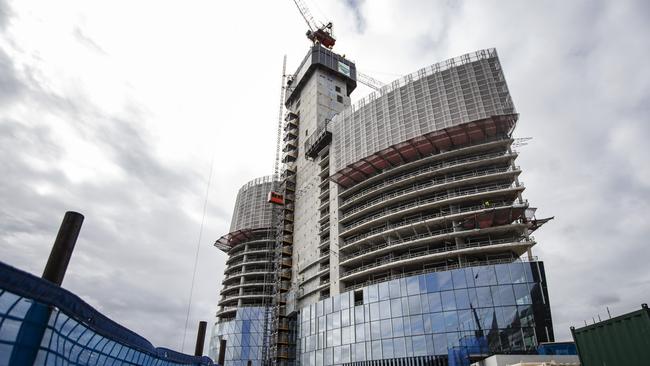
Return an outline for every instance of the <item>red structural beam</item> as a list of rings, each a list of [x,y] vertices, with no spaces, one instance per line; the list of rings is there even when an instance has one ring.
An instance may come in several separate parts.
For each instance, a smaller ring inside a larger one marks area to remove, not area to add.
[[[510,136],[518,118],[517,114],[496,116],[451,127],[425,134],[391,146],[364,158],[336,172],[331,178],[335,182],[344,187],[348,188],[382,171],[387,168],[401,165],[418,159],[423,156],[435,154],[458,147],[481,142],[498,135],[506,135]]]

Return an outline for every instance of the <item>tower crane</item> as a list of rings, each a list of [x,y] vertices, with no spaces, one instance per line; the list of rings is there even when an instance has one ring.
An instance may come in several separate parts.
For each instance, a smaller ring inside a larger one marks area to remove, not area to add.
[[[357,69],[357,81],[371,88],[376,91],[377,91],[385,85],[384,83],[369,76],[360,72]]]
[[[314,44],[319,43],[329,49],[333,48],[336,41],[332,34],[333,25],[331,21],[326,24],[322,24],[318,25],[311,14],[309,9],[302,0],[293,0],[309,28],[309,29],[306,33],[307,38],[311,40]]]
[[[329,49],[332,49],[336,41],[332,34],[332,30],[333,26],[332,22],[325,23],[316,22],[309,9],[306,5],[303,0],[293,0],[309,28],[306,34],[307,38],[315,44],[320,44]],[[357,81],[377,91],[385,85],[385,84],[369,76],[357,71]]]

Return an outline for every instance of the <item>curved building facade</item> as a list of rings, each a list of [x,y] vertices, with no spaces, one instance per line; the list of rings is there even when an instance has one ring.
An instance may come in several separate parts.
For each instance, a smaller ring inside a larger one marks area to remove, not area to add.
[[[511,353],[525,353],[535,348],[539,339],[547,339],[546,329],[550,324],[550,315],[545,307],[539,306],[547,297],[543,264],[536,262],[516,262],[430,273],[382,282],[328,298],[303,308],[300,312],[301,327],[300,340],[302,347],[300,365],[447,365],[452,358],[461,359],[468,354]]]
[[[537,219],[525,197],[512,134],[518,120],[495,49],[483,50],[438,63],[401,78],[351,106],[350,95],[356,86],[356,68],[353,62],[315,44],[287,85],[283,170],[279,187],[285,187],[284,224],[276,226],[276,258],[289,247],[291,261],[290,290],[282,296],[282,312],[274,310],[272,318],[289,324],[297,332],[287,340],[288,357],[265,357],[275,365],[327,366],[332,365],[463,365],[494,353],[531,353],[539,343],[554,340],[544,266],[531,252],[536,240],[531,234],[549,219]],[[236,211],[236,217],[248,214]],[[275,326],[269,333],[278,334]]]
[[[229,233],[221,237],[215,244],[220,249],[228,254],[217,313],[217,319],[210,344],[210,355],[215,359],[221,358],[221,364],[236,365],[247,365],[249,359],[259,365],[264,356],[264,348],[268,346],[269,309],[276,284],[274,261],[275,249],[275,233],[272,222],[273,209],[267,200],[268,193],[274,189],[274,180],[270,175],[250,181],[239,190],[236,201]]]

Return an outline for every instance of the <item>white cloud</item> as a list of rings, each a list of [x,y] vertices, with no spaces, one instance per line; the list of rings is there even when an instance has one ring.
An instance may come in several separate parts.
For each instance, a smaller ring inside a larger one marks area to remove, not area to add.
[[[15,1],[8,5],[0,2],[0,143],[0,168],[5,177],[0,184],[0,259],[39,274],[63,212],[74,208],[87,216],[65,285],[111,317],[161,346],[179,348],[210,159],[215,156],[214,172],[190,324],[213,319],[225,257],[210,244],[227,230],[236,192],[249,179],[272,172],[282,55],[289,54],[289,72],[295,69],[306,51],[305,25],[291,1],[214,2],[196,1],[187,3],[118,1],[99,3],[80,1],[52,4],[36,1]],[[526,194],[540,214],[558,217],[536,234],[540,244],[536,251],[546,262],[557,338],[568,339],[568,327],[609,307],[617,314],[637,307],[650,290],[642,259],[646,257],[648,190],[648,102],[650,93],[647,63],[648,6],[642,1],[616,2],[566,1],[396,2],[374,1],[355,2],[357,14],[345,1],[317,2],[318,12],[334,21],[338,51],[356,61],[360,70],[386,82],[424,66],[480,48],[497,47],[521,120],[516,134],[535,137],[519,158],[527,188]],[[362,87],[353,96],[358,100],[369,90]],[[194,333],[191,329],[185,350],[189,352]]]

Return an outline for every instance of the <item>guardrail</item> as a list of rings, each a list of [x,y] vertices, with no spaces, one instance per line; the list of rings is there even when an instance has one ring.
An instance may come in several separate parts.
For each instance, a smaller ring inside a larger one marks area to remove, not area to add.
[[[524,244],[522,243],[533,244],[532,240],[523,239],[515,237],[501,239],[480,241],[462,244],[457,246],[447,246],[414,253],[408,253],[397,256],[390,255],[386,258],[376,262],[362,266],[343,272],[341,276],[342,277],[391,263],[424,256],[448,252],[452,252],[463,249],[489,246],[508,243]]]
[[[517,153],[500,152],[498,153],[486,154],[444,161],[411,172],[405,173],[383,181],[382,182],[360,191],[357,193],[343,200],[341,207],[348,205],[351,202],[361,197],[385,187],[428,173],[443,169],[459,166],[471,162],[486,160],[502,157],[513,157],[517,156]]]
[[[353,290],[374,284],[401,278],[424,274],[430,273],[447,271],[464,268],[489,265],[504,264],[520,262],[533,262],[538,261],[538,256],[532,256],[530,257],[511,258],[501,259],[496,259],[481,261],[470,262],[462,264],[456,264],[433,268],[411,271],[372,280],[364,281],[363,283],[359,283],[345,287],[345,291]]]
[[[501,174],[511,172],[519,171],[518,166],[515,170],[510,167],[504,168],[495,168],[467,173],[440,179],[434,179],[424,183],[414,184],[405,188],[386,194],[381,195],[374,199],[356,207],[342,214],[341,221],[345,220],[357,213],[362,211],[367,208],[371,207],[380,203],[384,203],[389,200],[395,198],[408,195],[410,193],[437,186],[440,188],[446,184],[452,183],[478,177]]]
[[[4,336],[0,338],[1,356],[6,355],[2,360],[8,364],[19,365],[12,354],[29,347],[38,347],[39,353],[37,363],[45,365],[53,364],[88,365],[110,364],[174,366],[181,365],[208,366],[215,365],[209,357],[192,356],[163,348],[156,348],[146,339],[106,317],[70,291],[61,288],[50,282],[0,262],[0,333]],[[43,342],[38,338],[35,345],[31,345],[29,336],[39,326],[43,332]]]
[[[379,218],[415,207],[447,200],[450,199],[467,196],[480,193],[493,192],[501,190],[519,188],[523,188],[523,183],[519,181],[519,184],[512,184],[492,185],[485,187],[478,187],[451,192],[447,194],[441,194],[425,199],[417,199],[414,201],[388,209],[383,210],[375,214],[353,222],[343,226],[343,236],[347,230],[348,231],[361,225]]]
[[[404,220],[391,224],[376,228],[372,230],[359,235],[353,236],[343,241],[343,246],[340,248],[343,249],[357,243],[366,238],[380,233],[405,227],[415,223],[418,223],[437,218],[488,209],[483,205],[475,205],[454,210],[442,210],[433,214],[421,215]],[[523,207],[527,206],[527,199],[521,204],[505,201],[497,202],[493,202],[489,208],[490,209],[512,206],[521,206]]]

